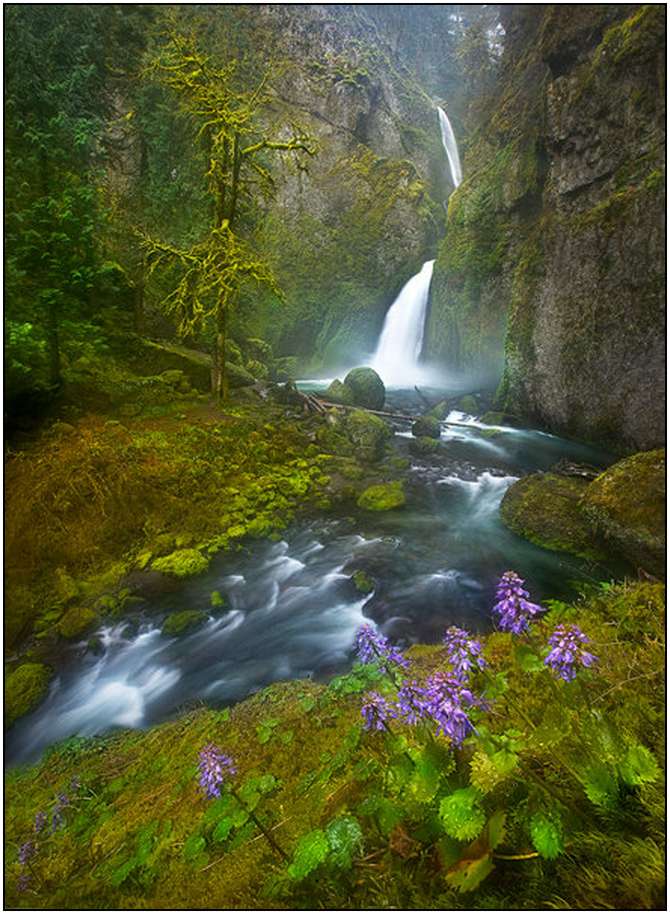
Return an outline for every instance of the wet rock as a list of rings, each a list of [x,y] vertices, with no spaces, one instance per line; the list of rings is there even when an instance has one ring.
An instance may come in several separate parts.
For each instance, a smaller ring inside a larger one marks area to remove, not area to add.
[[[154,560],[152,567],[154,570],[163,572],[174,575],[179,578],[184,578],[198,574],[206,570],[208,566],[208,562],[197,549],[181,549],[175,551],[164,557]]]
[[[170,637],[183,635],[191,632],[195,630],[205,623],[208,617],[204,611],[194,610],[186,610],[170,614],[163,623],[162,630],[163,634]]]
[[[374,582],[363,570],[356,570],[352,576],[352,580],[359,593],[364,594],[370,594],[375,588]]]
[[[425,457],[435,454],[444,450],[442,442],[433,438],[426,436],[411,439],[408,446],[410,452],[413,456],[420,457]]]
[[[21,665],[7,676],[5,680],[5,725],[9,726],[17,719],[32,710],[46,695],[51,674],[50,668],[42,664],[36,663],[27,663]]]
[[[135,596],[149,600],[167,593],[175,592],[180,587],[179,580],[172,575],[155,570],[146,571],[131,571],[123,580],[123,585]]]
[[[383,457],[385,444],[392,436],[392,431],[385,421],[379,417],[362,411],[357,410],[349,413],[342,423],[345,434],[353,446],[355,455],[362,462],[369,463],[378,461]]]
[[[479,408],[476,398],[472,395],[465,395],[458,401],[457,408],[460,411],[473,416],[477,415]]]
[[[430,415],[420,416],[412,425],[412,433],[415,438],[426,437],[436,439],[440,439],[441,429],[439,420]]]
[[[221,610],[227,608],[229,602],[227,596],[222,594],[217,590],[213,590],[210,595],[210,605],[214,608]]]
[[[632,455],[618,462],[603,473],[585,489],[581,502],[582,510],[593,528],[618,552],[634,564],[656,575],[665,576],[665,535],[666,469],[665,448]]]
[[[406,501],[403,487],[401,482],[391,482],[374,485],[367,488],[360,496],[357,501],[358,507],[364,510],[375,511],[386,511],[404,506]]]
[[[542,547],[571,554],[591,560],[601,560],[605,558],[605,553],[588,521],[580,509],[580,499],[588,486],[588,482],[578,478],[561,476],[551,473],[536,473],[516,481],[506,492],[501,503],[500,514],[505,525],[515,533]]]
[[[383,408],[385,400],[385,387],[381,378],[371,367],[360,367],[351,370],[344,379],[344,386],[351,390],[354,404],[369,409],[379,410]]]
[[[68,639],[73,639],[78,637],[92,627],[97,620],[97,614],[91,609],[87,607],[71,607],[60,620],[58,624],[58,630],[61,636]]]

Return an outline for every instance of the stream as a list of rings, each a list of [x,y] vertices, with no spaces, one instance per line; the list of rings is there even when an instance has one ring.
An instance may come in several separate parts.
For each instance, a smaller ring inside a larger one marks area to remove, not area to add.
[[[613,458],[586,446],[537,431],[499,426],[494,437],[483,436],[480,421],[453,411],[448,418],[466,427],[443,427],[442,438],[449,443],[448,457],[414,459],[405,484],[408,502],[404,509],[376,515],[338,516],[294,524],[279,542],[257,541],[241,552],[216,556],[206,573],[141,607],[140,627],[130,627],[126,621],[104,626],[97,632],[103,649],[93,653],[86,641],[64,648],[47,699],[31,714],[19,720],[6,735],[6,764],[33,762],[53,743],[74,735],[91,736],[119,728],[144,728],[168,719],[200,701],[217,707],[233,703],[275,681],[299,678],[325,680],[348,669],[353,661],[352,646],[356,629],[369,619],[398,645],[439,642],[445,627],[454,623],[481,633],[491,629],[490,612],[499,575],[512,568],[525,577],[533,599],[570,597],[578,581],[613,577],[617,570],[589,565],[573,557],[543,550],[509,532],[498,518],[498,507],[507,488],[522,474],[551,467],[562,457],[605,467]],[[180,638],[163,636],[160,629],[167,613],[184,609],[205,609],[211,615],[206,625]],[[375,590],[366,596],[357,591],[350,576],[360,568],[375,581]],[[411,432],[397,422],[395,444],[399,454],[406,454]],[[389,407],[412,406],[412,394],[389,391]],[[216,589],[229,598],[226,609],[211,609],[210,594]]]

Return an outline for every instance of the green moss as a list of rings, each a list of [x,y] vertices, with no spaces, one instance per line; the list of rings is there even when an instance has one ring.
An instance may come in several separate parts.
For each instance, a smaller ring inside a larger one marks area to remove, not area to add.
[[[385,387],[380,377],[372,368],[360,367],[351,370],[344,379],[344,387],[350,390],[355,405],[374,410],[380,410],[384,407],[385,395]]]
[[[46,694],[51,676],[51,669],[39,663],[27,663],[21,665],[7,676],[5,680],[5,720],[6,726],[10,726],[15,720],[32,710],[42,699]]]
[[[609,28],[605,33],[601,43],[594,54],[594,60],[601,64],[612,62],[619,64],[634,58],[637,63],[649,56],[657,53],[661,47],[665,32],[665,17],[663,8],[657,4],[643,5],[624,21]]]
[[[430,415],[425,415],[420,417],[412,424],[412,435],[417,438],[426,437],[435,439],[439,439],[441,434],[441,426],[439,420]]]
[[[349,413],[343,421],[342,426],[349,441],[353,447],[355,456],[364,463],[369,463],[378,461],[383,457],[385,443],[392,437],[392,433],[386,422],[379,417],[360,410],[354,410]]]
[[[357,590],[362,594],[370,594],[375,588],[375,584],[371,577],[361,570],[356,570],[352,576],[352,580]]]
[[[206,612],[195,610],[186,610],[170,614],[163,623],[162,630],[163,634],[171,637],[186,634],[192,632],[206,622],[208,617]]]
[[[458,400],[457,408],[461,411],[469,415],[478,415],[479,407],[476,398],[472,395],[467,395]]]
[[[164,557],[153,561],[152,566],[154,570],[172,574],[178,577],[186,577],[198,574],[206,570],[208,563],[198,550],[192,549],[184,549],[175,551]]]
[[[87,607],[71,607],[60,620],[58,624],[58,631],[64,637],[70,639],[78,637],[88,630],[97,620],[97,614],[91,609]]]
[[[665,480],[666,466],[664,449],[635,454],[613,465],[589,485],[582,497],[582,509],[596,530],[600,533],[621,553],[632,562],[656,574],[665,575]]]
[[[428,457],[444,450],[443,445],[441,441],[430,437],[425,436],[410,440],[409,445],[409,450],[414,456],[421,457]]]
[[[404,490],[401,482],[396,481],[388,483],[379,484],[368,487],[360,496],[357,501],[358,507],[371,511],[386,511],[404,506],[406,500]]]
[[[354,405],[354,393],[351,387],[343,383],[337,379],[334,379],[325,392],[325,399],[346,405]]]
[[[501,503],[500,514],[503,521],[512,531],[536,544],[545,548],[568,553],[591,560],[602,560],[605,556],[579,506],[579,500],[589,483],[579,478],[559,476],[552,473],[537,473],[519,480],[508,489]]]
[[[224,607],[228,604],[227,596],[222,595],[217,589],[210,594],[210,605],[214,608],[219,608]]]

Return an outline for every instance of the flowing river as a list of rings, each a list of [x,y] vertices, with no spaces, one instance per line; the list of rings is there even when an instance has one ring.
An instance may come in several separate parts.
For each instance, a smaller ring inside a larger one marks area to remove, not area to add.
[[[461,413],[451,413],[449,419],[467,424],[442,431],[449,446],[446,458],[414,459],[406,483],[407,507],[378,515],[340,516],[294,525],[280,542],[254,542],[244,552],[216,557],[206,573],[184,584],[181,589],[142,605],[139,628],[121,622],[103,627],[98,633],[102,646],[95,653],[86,642],[70,646],[58,657],[58,669],[46,701],[8,731],[5,760],[10,764],[36,760],[49,745],[74,735],[89,736],[120,728],[144,728],[174,716],[198,700],[216,706],[230,704],[275,681],[309,676],[323,681],[351,666],[354,631],[368,619],[399,645],[439,641],[446,626],[455,623],[475,631],[488,631],[496,580],[508,568],[526,577],[533,598],[570,596],[575,582],[612,576],[612,570],[590,566],[574,558],[540,549],[505,530],[497,512],[506,488],[518,477],[536,469],[547,469],[563,457],[606,466],[609,456],[542,432],[502,427],[492,437],[483,434],[480,422]],[[196,632],[179,638],[163,636],[160,626],[169,611],[205,608],[210,620]],[[376,584],[373,593],[359,594],[350,576],[363,569]],[[406,454],[410,427],[397,423],[395,445],[399,453]],[[228,597],[225,610],[211,610],[210,594],[216,589]],[[396,392],[396,402],[407,406],[412,396]]]

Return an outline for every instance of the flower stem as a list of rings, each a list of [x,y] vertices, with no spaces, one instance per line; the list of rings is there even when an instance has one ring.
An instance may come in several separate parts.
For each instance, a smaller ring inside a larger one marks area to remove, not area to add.
[[[229,785],[228,788],[230,792],[240,805],[247,812],[249,816],[262,833],[274,851],[285,861],[289,859],[287,855],[267,830],[255,814],[241,798],[235,788]]]

